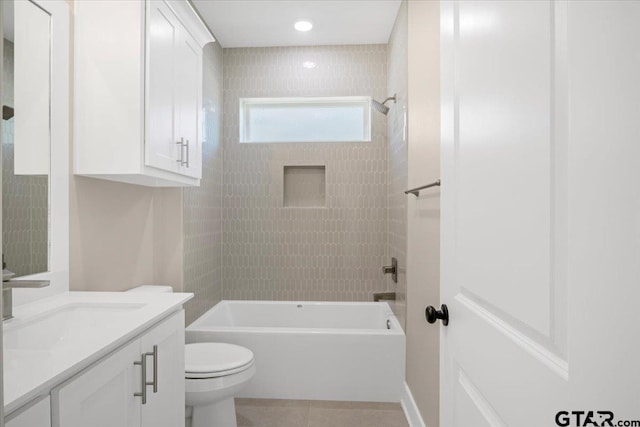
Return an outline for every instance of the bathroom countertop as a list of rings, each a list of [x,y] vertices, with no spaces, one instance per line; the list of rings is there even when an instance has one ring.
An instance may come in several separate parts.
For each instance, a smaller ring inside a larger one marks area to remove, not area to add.
[[[189,293],[81,292],[68,292],[14,308],[14,318],[4,322],[3,328],[4,334],[3,364],[4,374],[4,407],[5,415],[39,397],[49,394],[51,389],[137,336],[168,315],[181,309],[182,305],[194,296]]]

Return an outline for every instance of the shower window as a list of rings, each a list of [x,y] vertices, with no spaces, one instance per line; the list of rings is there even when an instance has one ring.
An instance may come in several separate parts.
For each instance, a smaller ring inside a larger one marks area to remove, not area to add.
[[[369,142],[371,138],[371,97],[353,96],[349,97],[307,97],[285,98],[240,98],[240,143],[341,142]]]

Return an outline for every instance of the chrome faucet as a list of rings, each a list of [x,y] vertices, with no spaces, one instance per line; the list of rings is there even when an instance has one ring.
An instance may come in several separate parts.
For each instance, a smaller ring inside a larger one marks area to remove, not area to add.
[[[5,268],[3,271],[2,296],[3,296],[2,311],[2,321],[13,318],[12,311],[13,306],[12,303],[12,288],[42,288],[50,285],[50,280],[14,280],[15,273],[10,271]]]

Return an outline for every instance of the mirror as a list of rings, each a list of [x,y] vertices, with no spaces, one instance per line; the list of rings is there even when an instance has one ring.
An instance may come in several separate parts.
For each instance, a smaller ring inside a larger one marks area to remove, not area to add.
[[[2,137],[2,237],[3,267],[18,276],[22,276],[49,271],[50,223],[50,193],[49,189],[51,118],[51,15],[30,0],[4,0],[4,32],[3,36],[4,52],[3,65],[4,69],[2,109],[3,116]]]

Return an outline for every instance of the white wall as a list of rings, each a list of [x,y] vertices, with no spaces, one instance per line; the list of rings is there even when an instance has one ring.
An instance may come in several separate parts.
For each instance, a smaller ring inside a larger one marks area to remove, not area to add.
[[[407,245],[408,249],[407,272],[407,382],[427,427],[439,426],[439,324],[431,325],[426,322],[424,312],[426,305],[439,306],[439,262],[440,204],[439,187],[422,191],[419,198],[408,196],[407,221]],[[434,1],[408,1],[408,71],[409,105],[408,187],[424,185],[439,178],[440,168],[440,117],[439,72],[439,3]]]

